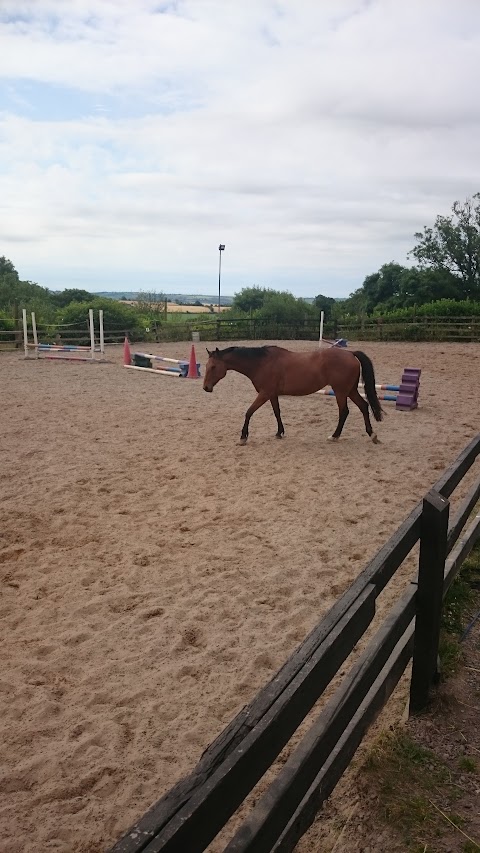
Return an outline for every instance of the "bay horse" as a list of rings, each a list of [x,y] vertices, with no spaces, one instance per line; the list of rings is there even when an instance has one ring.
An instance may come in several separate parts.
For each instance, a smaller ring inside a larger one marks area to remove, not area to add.
[[[347,398],[356,404],[362,413],[367,433],[374,443],[378,443],[378,439],[372,428],[369,415],[369,405],[376,421],[382,421],[383,414],[376,391],[374,369],[371,360],[365,353],[336,347],[308,352],[294,352],[281,347],[267,345],[256,347],[232,346],[221,350],[207,351],[209,357],[206,366],[203,388],[206,392],[212,392],[214,387],[226,374],[228,370],[234,370],[248,377],[257,391],[257,397],[247,411],[240,438],[240,444],[246,444],[249,433],[249,423],[252,415],[269,400],[278,424],[276,437],[280,439],[285,433],[280,413],[279,396],[302,396],[312,394],[327,385],[331,386],[335,394],[339,412],[338,424],[330,439],[338,441],[349,413]],[[366,400],[357,391],[361,372],[363,378]]]

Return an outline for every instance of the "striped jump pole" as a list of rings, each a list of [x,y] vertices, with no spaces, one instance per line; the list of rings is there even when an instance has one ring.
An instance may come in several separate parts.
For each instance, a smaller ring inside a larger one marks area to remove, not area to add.
[[[178,372],[172,372],[172,371],[159,368],[146,367],[135,365],[125,365],[123,366],[131,370],[144,371],[149,372],[158,375],[165,375],[167,376],[178,377],[182,375]]]
[[[397,392],[401,389],[399,385],[385,384],[375,384],[375,388],[378,390],[382,390],[393,391]],[[364,388],[364,384],[360,382],[358,384],[359,389],[360,388]]]
[[[379,394],[377,399],[387,401],[396,402],[397,398],[397,395],[391,394]],[[335,397],[335,392],[330,389],[322,389],[316,392],[317,393],[326,396],[330,396]],[[359,390],[363,397],[365,396],[362,389],[359,386]]]

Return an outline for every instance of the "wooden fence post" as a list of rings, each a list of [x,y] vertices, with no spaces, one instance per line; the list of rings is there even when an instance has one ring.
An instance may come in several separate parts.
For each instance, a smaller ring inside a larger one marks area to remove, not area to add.
[[[445,565],[447,553],[447,538],[449,511],[449,501],[433,490],[424,497],[421,524],[418,587],[416,599],[416,618],[411,686],[410,691],[410,713],[415,713],[423,709],[428,701],[430,687],[436,676]]]

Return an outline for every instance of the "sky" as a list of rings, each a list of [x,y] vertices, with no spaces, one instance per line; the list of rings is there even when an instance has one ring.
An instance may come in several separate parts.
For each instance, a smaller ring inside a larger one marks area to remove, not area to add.
[[[0,0],[0,254],[10,259],[21,277],[56,291],[71,286],[91,290],[141,290],[214,294],[218,291],[219,245],[223,243],[221,289],[226,296],[252,284],[288,290],[298,296],[348,296],[370,274],[389,261],[411,264],[408,254],[415,244],[414,233],[480,189],[480,0],[175,0]]]

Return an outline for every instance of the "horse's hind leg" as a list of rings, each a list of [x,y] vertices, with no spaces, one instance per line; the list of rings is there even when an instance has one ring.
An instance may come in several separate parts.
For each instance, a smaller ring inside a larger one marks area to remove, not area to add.
[[[337,426],[333,434],[329,438],[329,440],[337,441],[341,434],[346,420],[349,414],[349,411],[347,403],[347,398],[346,394],[342,393],[343,394],[337,393],[335,394],[339,412],[339,418]]]
[[[285,432],[283,423],[281,417],[280,412],[279,401],[277,396],[269,398],[277,421],[278,429],[276,435],[277,438],[281,439]]]
[[[241,434],[240,443],[241,445],[245,445],[247,441],[249,433],[249,423],[252,416],[260,407],[264,405],[269,398],[265,393],[261,392],[257,396],[253,403],[246,412],[245,419]]]
[[[354,404],[356,404],[361,411],[364,418],[366,432],[373,442],[374,443],[379,443],[376,433],[373,432],[369,414],[369,407],[367,401],[362,397],[357,388],[356,388],[348,395]]]

